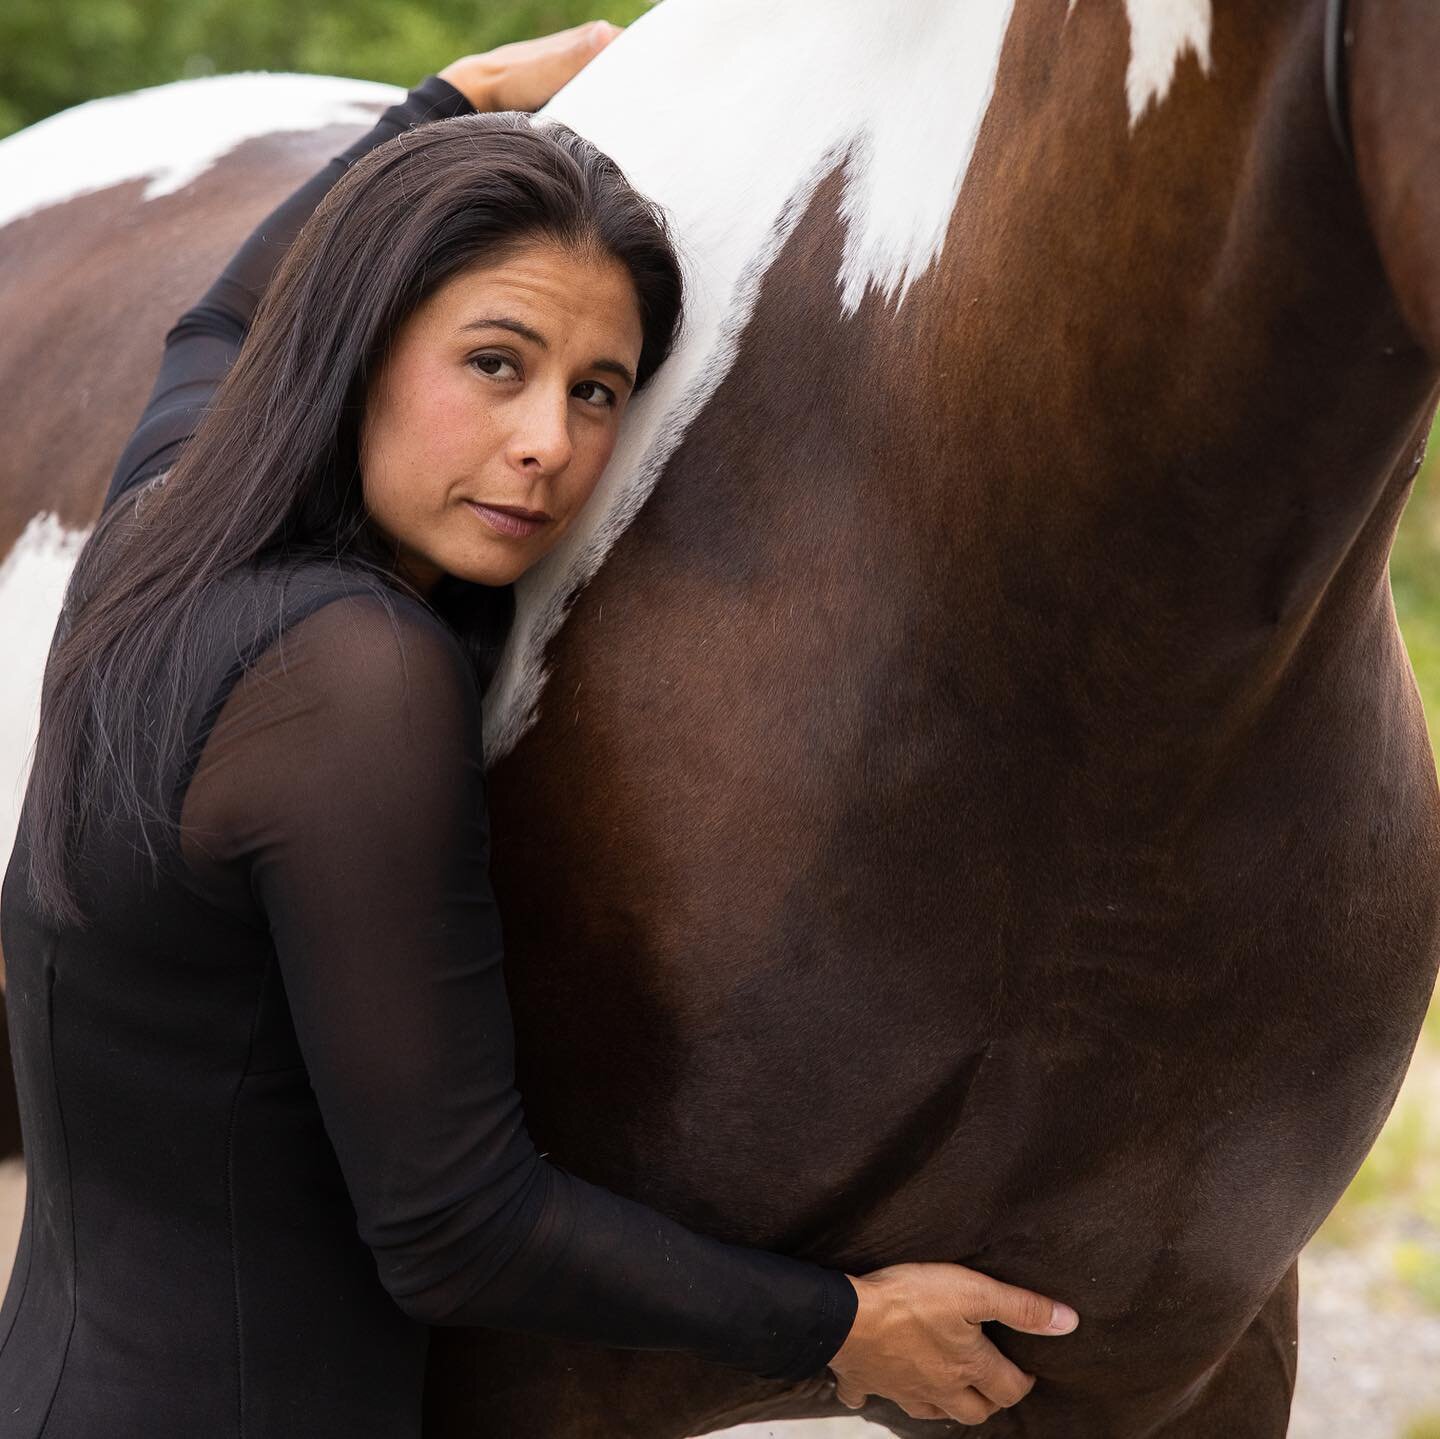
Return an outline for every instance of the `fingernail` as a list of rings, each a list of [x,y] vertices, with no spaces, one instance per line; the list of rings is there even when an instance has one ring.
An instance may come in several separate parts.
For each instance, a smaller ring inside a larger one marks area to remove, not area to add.
[[[1050,1332],[1059,1333],[1067,1333],[1073,1330],[1078,1324],[1079,1315],[1068,1306],[1058,1302],[1054,1304],[1049,1328]]]

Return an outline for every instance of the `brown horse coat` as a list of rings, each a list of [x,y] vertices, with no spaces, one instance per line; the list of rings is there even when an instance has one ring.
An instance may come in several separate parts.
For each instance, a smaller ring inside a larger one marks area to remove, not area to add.
[[[902,1259],[953,1259],[1074,1303],[1083,1324],[1065,1340],[994,1335],[1040,1384],[978,1431],[990,1439],[1280,1439],[1295,1375],[1295,1259],[1372,1144],[1402,1078],[1436,974],[1440,799],[1420,706],[1390,601],[1385,562],[1435,402],[1440,338],[1440,201],[1422,178],[1440,126],[1423,66],[1440,26],[1423,0],[1352,0],[1356,178],[1329,129],[1323,84],[1324,2],[1309,0],[983,0],[1004,21],[992,88],[938,254],[903,291],[860,283],[854,307],[837,303],[837,275],[853,277],[850,147],[830,155],[778,237],[711,388],[680,429],[650,496],[545,651],[551,669],[532,718],[491,772],[496,867],[528,1120],[552,1158],[709,1232],[861,1270]],[[252,140],[181,193],[138,210],[120,188],[43,211],[3,231],[4,263],[28,288],[0,287],[0,384],[30,457],[0,484],[0,524],[14,537],[41,506],[83,523],[144,388],[160,333],[265,205],[337,145],[314,133],[282,160],[283,141]],[[435,1335],[428,1401],[433,1434],[672,1439],[743,1419],[841,1412],[824,1380],[791,1391],[684,1359],[459,1330]],[[150,225],[196,226],[195,269],[172,283],[140,271]],[[117,367],[94,338],[143,314],[155,342]],[[1162,85],[1146,14],[1189,25]],[[93,426],[46,408],[61,384],[92,384]],[[901,1435],[947,1431],[873,1400],[869,1413]],[[673,0],[633,36],[665,41]]]

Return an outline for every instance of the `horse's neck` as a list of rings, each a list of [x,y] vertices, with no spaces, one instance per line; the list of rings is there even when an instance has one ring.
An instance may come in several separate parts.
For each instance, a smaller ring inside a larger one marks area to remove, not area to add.
[[[592,575],[664,471],[668,489],[687,480],[670,460],[687,436],[720,468],[756,450],[860,515],[874,492],[920,500],[926,526],[899,545],[888,573],[901,586],[909,544],[933,605],[950,610],[973,596],[932,582],[954,556],[1024,551],[1074,585],[1076,564],[1114,567],[1117,517],[1156,570],[1137,573],[1163,609],[1201,577],[1238,594],[1279,565],[1278,604],[1303,608],[1366,527],[1424,407],[1432,377],[1425,363],[1377,357],[1406,344],[1323,105],[1323,0],[1238,1],[1214,14],[1209,0],[864,0],[665,0],[548,107],[605,149],[672,217],[691,281],[684,338],[674,357],[632,409],[620,447],[581,523],[520,585],[517,621],[490,707],[492,753],[502,753],[533,711],[543,652],[570,595]],[[778,396],[763,412],[746,411],[743,445],[707,411],[728,381]],[[792,422],[818,408],[846,445],[795,447]],[[838,543],[902,522],[894,509],[866,514]],[[809,388],[840,369],[850,383],[845,397]]]
[[[673,451],[729,372],[764,278],[825,175],[845,164],[845,194],[829,224],[844,236],[835,270],[801,302],[819,321],[852,313],[869,291],[898,303],[936,259],[989,101],[1012,0],[789,0],[667,0],[640,21],[548,106],[545,114],[573,126],[617,159],[631,181],[666,207],[688,266],[684,338],[650,390],[631,407],[622,441],[580,523],[519,585],[516,624],[489,704],[490,750],[501,753],[533,712],[543,647],[558,626],[563,599],[588,580],[649,493]]]
[[[1231,5],[1217,11],[1208,49],[1183,58],[1162,101],[1126,116],[1110,97],[1122,71],[1121,16],[1102,0],[1078,0],[1057,56],[1050,6],[1020,0],[1007,42],[987,123],[955,215],[929,306],[938,340],[934,367],[952,376],[937,433],[974,435],[987,460],[949,522],[962,526],[965,506],[991,527],[986,546],[1023,556],[1042,608],[1100,603],[1142,672],[1183,645],[1204,684],[1213,665],[1236,655],[1237,636],[1270,634],[1279,649],[1292,649],[1338,583],[1352,591],[1383,587],[1398,477],[1412,470],[1416,434],[1433,395],[1434,369],[1408,338],[1377,260],[1353,176],[1330,128],[1323,83],[1323,0]],[[1377,607],[1355,603],[1345,613],[1369,623]],[[1341,625],[1327,625],[1325,641],[1344,642]]]

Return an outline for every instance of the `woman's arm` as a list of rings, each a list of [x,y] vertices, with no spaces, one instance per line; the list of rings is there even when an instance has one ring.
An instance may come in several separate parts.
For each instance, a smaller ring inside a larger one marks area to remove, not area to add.
[[[185,799],[184,828],[204,841],[185,856],[209,893],[253,894],[261,933],[268,925],[308,1075],[382,1283],[407,1314],[433,1324],[490,1326],[636,1348],[680,1350],[768,1376],[795,1380],[818,1372],[846,1338],[857,1310],[857,1292],[843,1271],[699,1235],[657,1211],[570,1174],[536,1153],[514,1082],[514,1039],[504,979],[501,923],[490,881],[479,693],[460,644],[422,605],[396,596],[393,619],[374,595],[336,598],[298,622],[228,697]]]
[[[860,1276],[763,1249],[722,1242],[550,1163],[534,1149],[514,1080],[514,1037],[503,973],[502,926],[490,884],[479,692],[460,642],[417,600],[361,594],[332,599],[294,624],[232,691],[206,744],[185,802],[186,857],[203,888],[259,906],[249,921],[270,932],[308,1075],[381,1282],[406,1313],[432,1324],[488,1326],[639,1349],[676,1350],[769,1377],[798,1381],[832,1365],[845,1403],[882,1393],[918,1417],[954,1416],[972,1424],[1024,1395],[1032,1383],[982,1333],[986,1319],[1045,1335],[1070,1329],[1048,1300],[951,1263],[906,1263]]]
[[[327,191],[357,158],[410,126],[475,110],[467,95],[448,80],[432,74],[408,92],[404,100],[385,110],[374,126],[287,197],[258,224],[197,303],[182,314],[167,333],[159,373],[140,419],[121,453],[105,494],[106,509],[123,493],[169,467],[199,423],[242,344],[262,294],[291,241]]]

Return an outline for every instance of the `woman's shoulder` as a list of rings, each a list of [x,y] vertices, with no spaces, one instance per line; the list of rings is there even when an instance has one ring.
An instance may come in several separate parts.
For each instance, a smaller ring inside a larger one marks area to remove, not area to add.
[[[407,705],[417,691],[431,704],[442,705],[449,695],[465,709],[478,704],[478,688],[464,648],[455,632],[426,602],[364,566],[325,557],[287,557],[243,566],[226,577],[229,594],[221,604],[231,641],[228,667],[233,671],[255,669],[327,707],[361,700],[371,709]]]
[[[393,617],[392,623],[435,644],[460,646],[452,629],[431,606],[375,567],[349,555],[297,549],[271,550],[214,576],[195,599],[191,620],[205,634],[203,647],[223,673],[238,663],[242,666],[315,612],[336,605],[356,619],[351,628],[357,643],[365,638],[363,617],[377,610]],[[144,543],[149,497],[165,483],[165,473],[121,495],[105,513],[96,533],[110,564],[123,563],[127,546]],[[83,603],[83,596],[67,597],[67,603]]]
[[[308,626],[310,632],[326,631],[334,642],[361,646],[372,645],[380,632],[412,636],[415,643],[459,648],[459,641],[448,625],[423,599],[400,588],[375,570],[342,557],[296,556],[264,557],[229,571],[220,584],[221,606],[235,616],[249,614],[252,623],[236,625],[235,633],[263,646],[283,633],[295,630],[322,611],[330,611],[323,620]]]

